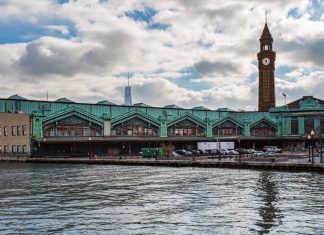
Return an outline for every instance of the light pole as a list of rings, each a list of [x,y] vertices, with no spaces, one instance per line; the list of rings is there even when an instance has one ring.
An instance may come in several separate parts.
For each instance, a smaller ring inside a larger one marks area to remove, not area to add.
[[[322,135],[320,130],[320,163],[323,163],[323,157],[322,159],[323,155],[323,153],[322,155],[323,151],[323,148]]]
[[[309,159],[308,162],[311,162],[311,153],[310,144],[311,136],[309,133],[307,137],[308,139],[308,150],[309,154],[308,152]]]
[[[240,136],[238,136],[239,150],[239,163],[241,163],[241,147]]]
[[[312,130],[310,136],[311,134],[311,138],[312,142],[311,140],[312,148],[312,164],[314,164],[314,133],[315,135],[314,130]]]

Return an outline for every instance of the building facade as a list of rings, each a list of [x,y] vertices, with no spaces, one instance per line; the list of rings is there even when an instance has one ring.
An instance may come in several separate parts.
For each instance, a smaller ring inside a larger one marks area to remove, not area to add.
[[[265,145],[275,145],[289,149],[304,149],[308,144],[308,135],[314,130],[316,143],[320,142],[324,128],[324,101],[310,96],[305,96],[300,99],[280,107],[273,108],[268,112],[239,112],[226,109],[210,110],[203,107],[195,107],[191,109],[185,109],[172,105],[164,107],[153,107],[143,104],[138,104],[130,106],[112,104],[108,102],[100,102],[96,104],[78,103],[65,99],[61,99],[52,102],[10,98],[6,99],[0,99],[0,114],[5,115],[14,115],[3,113],[12,112],[22,112],[26,114],[26,127],[29,114],[32,121],[32,134],[33,152],[45,155],[85,155],[91,152],[101,155],[137,154],[142,147],[157,147],[167,144],[172,144],[176,148],[194,149],[199,141],[234,141],[237,145],[239,140],[242,147],[251,148],[261,148]],[[3,126],[7,126],[7,132],[11,132],[12,124],[2,124],[2,137],[4,132]]]
[[[30,155],[31,126],[31,122],[30,115],[26,114],[16,113],[7,113],[1,112],[0,115],[0,156],[26,156]]]

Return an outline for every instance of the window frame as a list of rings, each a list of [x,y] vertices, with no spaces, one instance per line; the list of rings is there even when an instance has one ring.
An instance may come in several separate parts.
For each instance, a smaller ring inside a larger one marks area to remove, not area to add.
[[[12,131],[11,129],[12,133],[12,136],[17,136],[17,130],[16,126],[12,126]]]

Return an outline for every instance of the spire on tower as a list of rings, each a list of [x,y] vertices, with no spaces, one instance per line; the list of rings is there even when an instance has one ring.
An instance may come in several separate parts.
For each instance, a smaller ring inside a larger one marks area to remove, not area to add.
[[[269,12],[265,11],[265,24],[267,24],[267,13]]]
[[[269,39],[267,40],[272,40],[272,38],[271,34],[267,25],[267,22],[266,22],[261,36],[260,40],[265,40]]]

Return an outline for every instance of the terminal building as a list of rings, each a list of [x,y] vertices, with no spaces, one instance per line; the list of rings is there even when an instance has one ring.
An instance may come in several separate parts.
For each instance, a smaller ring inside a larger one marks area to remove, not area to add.
[[[76,103],[67,99],[60,99],[56,101],[39,101],[22,99],[15,97],[0,100],[0,113],[24,113],[31,117],[32,137],[32,151],[36,154],[52,156],[59,155],[85,155],[91,152],[100,155],[137,154],[142,147],[156,147],[170,144],[177,148],[196,149],[197,142],[216,141],[234,141],[237,147],[240,141],[241,147],[252,148],[261,148],[265,145],[274,145],[286,148],[303,149],[308,143],[308,135],[314,130],[314,138],[318,143],[324,131],[324,101],[310,96],[305,96],[300,99],[283,106],[272,108],[267,112],[248,111],[240,112],[227,109],[210,110],[203,107],[195,107],[191,109],[186,109],[173,105],[162,107],[153,107],[143,104],[138,104],[130,106],[109,104],[109,102],[100,102],[96,104]],[[15,125],[20,125],[21,121],[17,119]],[[4,127],[2,123],[2,136],[4,133]],[[10,130],[12,125],[6,124]],[[7,145],[2,143],[2,149]],[[7,151],[11,151],[8,146]]]
[[[259,68],[259,88],[258,111],[235,111],[228,109],[211,110],[201,106],[188,109],[182,108],[175,105],[168,105],[164,107],[152,107],[143,103],[134,104],[116,105],[108,101],[101,101],[95,104],[85,103],[79,103],[63,98],[53,101],[45,101],[29,100],[17,95],[0,99],[0,113],[25,113],[31,118],[31,146],[30,151],[35,155],[58,156],[80,156],[92,153],[103,156],[125,154],[138,154],[142,147],[174,146],[174,148],[195,149],[198,142],[219,141],[234,141],[237,146],[259,149],[266,145],[274,145],[288,149],[302,149],[309,145],[309,137],[312,132],[311,140],[320,143],[324,129],[324,101],[311,96],[305,96],[288,104],[279,107],[275,107],[275,60],[276,54],[271,46],[273,41],[266,23],[260,39],[260,50],[258,54]],[[131,101],[130,91],[127,96]]]

